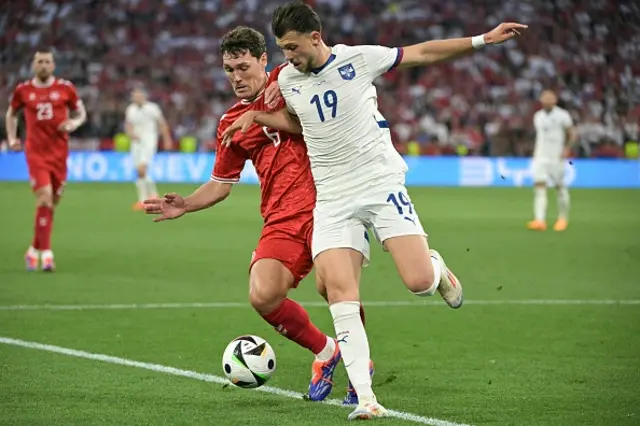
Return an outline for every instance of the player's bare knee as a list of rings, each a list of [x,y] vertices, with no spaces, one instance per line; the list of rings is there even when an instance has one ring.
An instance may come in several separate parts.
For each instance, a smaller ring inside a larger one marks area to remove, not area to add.
[[[252,306],[256,311],[262,315],[268,314],[274,311],[287,296],[288,291],[293,285],[293,275],[279,261],[272,259],[261,259],[254,264],[251,270],[250,277],[249,299]]]
[[[419,293],[427,295],[427,292],[433,290],[435,293],[435,286],[433,285],[435,281],[434,272],[431,262],[428,262],[423,265],[414,268],[402,274],[401,275],[403,281],[408,290],[414,293]]]
[[[36,202],[38,206],[53,208],[54,204],[54,199],[51,187],[47,186],[39,189],[36,192]]]
[[[140,165],[136,167],[137,177],[141,179],[146,178],[147,170],[145,165]]]

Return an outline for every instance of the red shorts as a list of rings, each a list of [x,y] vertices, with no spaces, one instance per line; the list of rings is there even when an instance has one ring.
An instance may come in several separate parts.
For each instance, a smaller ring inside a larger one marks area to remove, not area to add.
[[[53,194],[56,196],[61,196],[63,191],[66,180],[66,171],[60,171],[50,167],[35,166],[29,165],[30,184],[34,192],[43,187],[48,185],[52,185]]]
[[[311,216],[300,229],[299,233],[294,234],[276,226],[269,227],[263,229],[262,235],[254,252],[253,252],[249,270],[259,259],[274,259],[280,261],[292,274],[294,278],[294,288],[296,288],[301,280],[309,274],[313,267],[313,259],[311,253],[311,242],[313,226],[313,219]]]

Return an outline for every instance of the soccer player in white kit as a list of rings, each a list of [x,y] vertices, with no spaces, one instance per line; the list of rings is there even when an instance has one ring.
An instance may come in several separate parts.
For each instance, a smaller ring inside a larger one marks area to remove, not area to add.
[[[245,130],[254,122],[273,128],[288,127],[299,121],[307,147],[317,191],[312,249],[317,276],[325,285],[338,342],[350,381],[358,396],[358,405],[349,416],[350,420],[383,417],[388,413],[375,399],[369,369],[370,353],[368,341],[359,313],[359,279],[364,258],[357,245],[366,229],[372,230],[385,249],[391,253],[401,278],[409,290],[419,296],[429,296],[438,291],[450,307],[457,308],[463,304],[462,289],[458,280],[445,265],[439,253],[429,249],[422,226],[405,187],[406,163],[393,147],[388,124],[377,108],[377,95],[373,82],[376,77],[397,67],[423,66],[455,58],[486,44],[500,43],[513,37],[526,26],[519,24],[502,24],[489,33],[472,38],[431,41],[403,48],[337,45],[330,48],[322,41],[320,19],[311,7],[301,2],[292,2],[278,7],[273,13],[272,30],[290,65],[281,70],[278,81],[280,91],[286,102],[286,108],[272,113],[252,111],[239,119],[224,134],[225,143],[231,143],[231,136],[239,129]]]
[[[142,202],[146,199],[158,197],[155,183],[149,173],[149,167],[157,151],[159,133],[162,134],[164,146],[167,150],[171,148],[171,136],[168,125],[159,106],[155,103],[147,100],[147,95],[144,89],[138,87],[133,90],[131,96],[132,103],[126,108],[125,117],[125,130],[131,141],[131,154],[137,174],[136,184],[138,195],[138,200],[133,206],[133,210],[144,210]]]
[[[577,133],[569,112],[557,106],[557,96],[552,90],[546,90],[541,93],[540,101],[543,107],[534,114],[533,121],[536,133],[535,145],[532,164],[534,181],[534,219],[527,224],[528,229],[543,231],[547,229],[546,217],[547,205],[547,183],[551,183],[557,188],[557,204],[558,216],[554,226],[554,231],[563,231],[567,229],[570,200],[569,192],[564,182],[565,161],[570,154],[571,148],[577,138]]]

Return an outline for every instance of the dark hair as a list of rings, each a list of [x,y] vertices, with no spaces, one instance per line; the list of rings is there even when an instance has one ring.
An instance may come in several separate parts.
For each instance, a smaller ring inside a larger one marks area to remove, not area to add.
[[[223,55],[228,54],[235,56],[239,56],[248,51],[253,56],[259,59],[267,51],[265,38],[262,34],[254,29],[244,26],[238,26],[224,35],[222,39],[220,50]]]
[[[301,1],[293,1],[288,3],[278,6],[272,14],[272,21],[271,25],[273,34],[278,38],[282,38],[285,34],[291,31],[295,31],[302,34],[307,34],[316,31],[321,31],[322,28],[319,16],[310,6]]]
[[[34,57],[37,54],[49,54],[53,55],[53,51],[52,49],[48,47],[43,46],[38,48],[37,48],[34,53]]]

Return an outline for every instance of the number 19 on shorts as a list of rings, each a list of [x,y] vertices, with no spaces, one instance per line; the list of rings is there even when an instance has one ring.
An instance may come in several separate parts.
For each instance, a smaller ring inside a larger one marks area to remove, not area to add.
[[[414,209],[412,203],[407,194],[402,191],[398,191],[397,193],[390,193],[388,196],[386,201],[391,204],[395,207],[399,215],[403,216],[404,219],[415,224],[416,224],[414,213]]]

